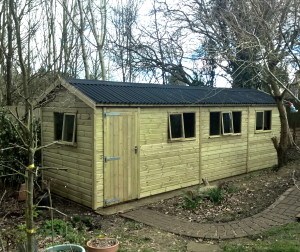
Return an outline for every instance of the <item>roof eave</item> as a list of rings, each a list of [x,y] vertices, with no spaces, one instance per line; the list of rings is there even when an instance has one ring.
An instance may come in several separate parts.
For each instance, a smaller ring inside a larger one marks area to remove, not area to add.
[[[266,103],[262,104],[216,104],[218,103],[210,104],[137,104],[131,103],[133,104],[112,103],[98,103],[97,102],[96,107],[275,107],[276,105],[275,103],[273,104]]]

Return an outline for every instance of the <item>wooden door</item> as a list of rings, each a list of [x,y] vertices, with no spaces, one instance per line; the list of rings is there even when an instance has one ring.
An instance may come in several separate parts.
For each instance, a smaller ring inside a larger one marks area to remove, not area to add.
[[[137,113],[134,109],[130,110],[110,109],[104,113],[105,126],[104,131],[104,203],[106,206],[135,199],[138,197],[138,146],[137,117]]]

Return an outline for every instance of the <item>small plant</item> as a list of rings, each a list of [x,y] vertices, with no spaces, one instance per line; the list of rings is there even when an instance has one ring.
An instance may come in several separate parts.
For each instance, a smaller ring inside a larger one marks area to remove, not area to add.
[[[193,209],[197,208],[202,201],[202,197],[197,193],[190,191],[188,191],[183,194],[184,203],[183,201],[183,208],[188,209]]]
[[[91,230],[92,228],[93,230],[94,226],[92,218],[88,216],[81,216],[77,215],[72,217],[71,221],[73,228],[76,228],[81,231],[87,229]]]
[[[65,221],[60,219],[53,219],[53,227],[54,235],[59,235],[64,236],[67,234],[68,230],[72,229],[71,225]],[[42,231],[45,235],[49,235],[52,234],[52,221],[47,219],[42,227]]]
[[[239,191],[239,189],[235,184],[234,186],[233,181],[227,181],[223,182],[219,184],[218,183],[218,188],[224,191],[225,192],[230,194],[235,193]]]
[[[73,228],[72,224],[69,222],[59,219],[53,219],[53,230],[54,234],[52,234],[52,224],[51,220],[47,220],[44,224],[41,229],[41,233],[42,233],[47,236],[48,235],[53,235],[62,236],[65,240],[66,241],[70,243],[83,244],[85,239],[84,230],[78,230],[77,228]]]
[[[16,246],[18,250],[16,251],[26,251],[26,234],[25,229],[26,231],[26,227],[24,224],[21,224],[17,225],[3,233],[1,237],[0,238],[0,251],[11,251],[10,248],[10,247],[12,244],[16,245]],[[3,237],[3,241],[2,239]]]
[[[223,189],[221,189],[217,187],[218,188],[213,188],[209,189],[206,193],[209,200],[215,204],[220,204],[221,202],[224,198],[224,193]]]

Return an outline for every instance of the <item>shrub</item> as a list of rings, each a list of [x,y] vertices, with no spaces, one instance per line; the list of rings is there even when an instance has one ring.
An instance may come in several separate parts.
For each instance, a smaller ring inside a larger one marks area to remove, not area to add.
[[[67,233],[68,229],[72,229],[72,226],[67,222],[63,220],[59,219],[53,219],[53,229],[54,235],[58,235],[65,236]],[[52,221],[47,219],[42,227],[42,233],[46,234],[44,235],[48,235],[52,234]]]
[[[233,181],[226,181],[224,182],[220,182],[222,183],[218,184],[218,188],[224,191],[225,192],[229,193],[229,194],[238,192],[239,190],[239,189],[235,184],[234,186]]]
[[[79,230],[77,228],[73,228],[71,223],[63,220],[61,219],[53,219],[53,235],[56,236],[60,236],[70,243],[74,243],[83,244],[86,237],[83,229]],[[48,236],[52,235],[52,221],[50,220],[46,220],[42,227],[40,229],[40,233],[46,236]]]
[[[28,152],[22,141],[21,136],[24,140],[27,136],[23,134],[22,129],[19,123],[14,120],[12,116],[7,113],[0,111],[0,170],[0,175],[3,176],[1,180],[11,185],[17,185],[24,182],[24,178],[21,174],[24,172],[24,165],[28,164]],[[34,131],[37,137],[39,144],[40,140],[40,121],[36,120],[34,123]],[[41,159],[40,150],[35,156],[36,163],[39,164]]]
[[[23,148],[23,144],[17,132],[21,130],[18,126],[18,124],[15,124],[7,114],[3,112],[0,112],[0,150],[1,148],[0,155],[0,175],[5,175],[2,178],[2,182],[7,182],[11,184],[11,185],[15,184],[24,183],[24,177],[16,173],[23,172],[23,168],[22,164],[27,164],[28,162],[27,155],[27,151],[19,147],[22,146]]]
[[[183,201],[183,208],[188,209],[194,209],[198,207],[198,206],[202,201],[202,197],[197,193],[190,191],[188,191],[183,194],[184,203]]]
[[[208,199],[212,202],[216,204],[220,204],[221,202],[224,198],[224,191],[222,189],[218,188],[212,188],[210,189],[206,192]]]

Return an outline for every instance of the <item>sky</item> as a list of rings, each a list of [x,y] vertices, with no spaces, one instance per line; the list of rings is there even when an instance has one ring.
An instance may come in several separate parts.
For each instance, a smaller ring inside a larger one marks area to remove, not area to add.
[[[143,23],[147,23],[147,19],[149,19],[148,23],[149,21],[150,23],[150,17],[148,16],[149,12],[152,8],[153,4],[153,0],[144,0],[144,2],[141,7],[141,12],[143,16]],[[216,73],[217,71],[218,76],[216,79],[216,87],[223,87],[230,88],[231,86],[227,79],[224,79],[226,78],[220,76],[220,74],[226,74],[222,70],[221,68],[217,68]],[[191,57],[197,47],[196,43],[198,40],[198,38],[192,37],[186,39],[186,44],[185,48],[186,48],[188,53],[190,53]],[[176,7],[180,6],[180,2],[183,0],[165,0],[168,5]],[[191,65],[192,68],[192,63],[189,61]]]

